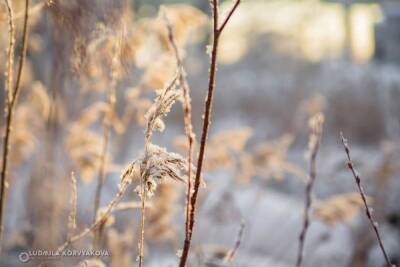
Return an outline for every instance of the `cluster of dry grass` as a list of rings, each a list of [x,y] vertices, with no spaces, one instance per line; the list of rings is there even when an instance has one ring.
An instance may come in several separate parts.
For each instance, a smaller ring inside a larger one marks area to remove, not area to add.
[[[236,183],[243,185],[250,183],[255,176],[280,181],[287,175],[295,176],[305,183],[304,221],[299,238],[299,247],[296,266],[302,266],[304,247],[313,209],[315,217],[329,224],[351,220],[361,207],[365,209],[388,266],[393,266],[386,251],[377,226],[368,206],[372,199],[366,196],[351,159],[347,142],[342,138],[346,154],[360,194],[350,193],[336,196],[313,205],[313,187],[317,177],[317,155],[321,142],[324,117],[320,100],[310,100],[301,109],[299,121],[309,118],[309,173],[288,158],[288,152],[296,136],[288,133],[275,140],[258,144],[256,149],[249,150],[246,146],[252,135],[252,129],[245,128],[221,132],[208,139],[216,83],[218,50],[224,30],[240,5],[240,0],[234,1],[225,15],[220,11],[218,0],[211,1],[210,61],[206,96],[200,134],[197,140],[192,123],[192,115],[191,92],[184,64],[185,48],[194,32],[200,35],[207,23],[207,16],[196,8],[186,5],[173,5],[162,7],[156,17],[136,18],[128,1],[100,1],[98,5],[85,1],[17,1],[5,0],[0,9],[0,24],[8,27],[8,37],[0,40],[5,63],[0,68],[6,75],[3,95],[5,114],[2,161],[0,201],[0,239],[3,253],[12,249],[12,230],[8,229],[7,218],[13,211],[8,192],[15,192],[19,173],[28,173],[27,205],[31,238],[19,242],[27,249],[51,249],[60,253],[69,248],[81,248],[108,249],[111,253],[110,258],[64,259],[56,263],[37,259],[34,264],[56,264],[78,266],[132,266],[136,258],[138,266],[145,266],[145,257],[155,244],[174,243],[178,248],[179,266],[183,267],[195,260],[191,256],[192,240],[200,191],[204,183],[203,172],[223,168],[236,169]],[[184,135],[176,137],[173,142],[180,154],[172,152],[160,145],[154,137],[154,132],[163,132],[167,126],[165,119],[177,102],[182,106]],[[231,265],[240,247],[246,224],[238,222],[240,229],[233,247],[221,255],[220,265]],[[121,163],[137,143],[142,144],[136,157],[124,168]],[[90,208],[79,206],[87,188],[94,188],[94,196],[88,200]],[[42,80],[43,72],[35,68],[44,61],[48,61],[48,78]],[[144,130],[143,141],[133,140],[133,132]],[[109,186],[115,173],[121,173],[118,185]],[[40,58],[46,54],[46,45],[51,47],[51,58]],[[52,36],[40,35],[48,26]],[[79,217],[90,213],[91,220]],[[15,65],[15,50],[19,58]],[[178,216],[182,226],[176,223]]]

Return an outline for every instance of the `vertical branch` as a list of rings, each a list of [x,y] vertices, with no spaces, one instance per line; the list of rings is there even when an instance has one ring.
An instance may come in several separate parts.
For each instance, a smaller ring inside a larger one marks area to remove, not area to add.
[[[145,133],[144,143],[145,149],[144,154],[144,158],[140,165],[144,167],[144,170],[140,170],[140,187],[141,209],[141,221],[140,230],[141,232],[139,242],[139,252],[138,263],[139,267],[143,267],[144,253],[144,242],[145,224],[146,200],[149,186],[148,181],[149,176],[150,178],[150,170],[148,165],[152,163],[149,161],[151,157],[151,139],[156,126],[157,121],[159,117],[165,115],[165,111],[176,99],[177,95],[167,96],[170,92],[175,90],[176,83],[178,78],[178,73],[162,92],[158,96],[154,105],[154,110],[150,109],[146,116],[147,121],[147,125]]]
[[[190,249],[192,234],[195,222],[196,204],[201,181],[201,177],[206,145],[211,118],[213,96],[215,88],[215,82],[217,67],[217,60],[219,40],[221,34],[234,12],[240,3],[241,0],[237,0],[225,19],[221,27],[218,24],[219,19],[218,10],[218,0],[210,0],[213,20],[213,39],[210,63],[210,67],[207,96],[205,101],[204,116],[200,146],[195,177],[193,194],[190,199],[190,208],[188,234],[188,238],[185,238],[182,254],[179,265],[181,267],[185,267]]]
[[[23,69],[26,56],[27,48],[28,29],[29,9],[29,0],[25,0],[25,12],[23,30],[22,38],[22,42],[19,59],[19,65],[16,79],[16,83],[14,89],[11,100],[11,107],[14,108],[20,92],[20,85],[22,77],[22,71]]]
[[[70,178],[71,188],[71,196],[70,205],[71,203],[70,213],[68,219],[68,239],[71,235],[72,237],[73,232],[76,228],[77,207],[77,181],[74,172],[71,172]]]
[[[12,96],[13,76],[14,57],[15,35],[14,37],[15,28],[13,20],[14,20],[14,16],[12,7],[12,3],[8,0],[5,0],[6,7],[8,15],[9,38],[9,44],[7,52],[8,61],[7,62],[6,81],[6,85],[5,83],[7,101],[6,105],[9,105],[11,101]]]
[[[144,249],[145,233],[145,229],[146,199],[147,195],[146,188],[146,180],[149,175],[149,172],[147,168],[142,174],[141,172],[140,183],[140,189],[141,207],[141,211],[140,232],[139,247],[138,266],[141,267],[143,266],[144,258]],[[146,167],[148,163],[149,147],[151,143],[152,131],[151,127],[148,127],[145,134],[145,158],[143,162],[144,167],[145,165]],[[173,81],[174,85],[175,81]]]
[[[140,234],[139,251],[138,266],[141,267],[143,266],[144,252],[144,247],[145,221],[145,206],[146,200],[145,181],[145,177],[146,176],[142,175],[141,180],[141,217]]]
[[[341,132],[341,139],[347,158],[348,162],[347,163],[347,167],[349,168],[352,173],[359,191],[361,197],[365,208],[366,215],[374,231],[381,250],[385,259],[386,263],[388,267],[393,267],[396,265],[392,265],[392,264],[383,244],[378,228],[378,224],[375,220],[368,205],[367,200],[364,189],[361,183],[361,179],[356,169],[355,168],[350,155],[350,151],[347,139],[346,140]]]
[[[303,226],[301,232],[299,236],[299,244],[297,258],[296,263],[296,267],[300,267],[302,263],[303,258],[303,254],[306,236],[310,221],[309,217],[312,203],[312,191],[314,183],[316,179],[316,159],[321,139],[322,134],[323,116],[320,112],[310,119],[310,124],[311,132],[309,146],[311,152],[310,156],[309,178],[306,186],[305,195],[305,202],[304,211]]]
[[[20,84],[24,62],[26,56],[28,31],[28,18],[29,0],[25,0],[25,12],[23,29],[22,42],[20,53],[19,62],[19,66],[17,74],[16,83],[13,91],[11,92],[12,88],[12,84],[8,82],[8,91],[7,98],[9,98],[7,102],[6,109],[6,117],[5,132],[3,142],[3,156],[1,176],[0,207],[0,241],[1,243],[4,227],[4,212],[6,199],[7,175],[8,162],[10,141],[12,129],[13,115],[17,101],[20,91]],[[12,79],[11,78],[12,73],[8,73],[8,79]],[[8,18],[12,21],[12,16]],[[9,62],[9,68],[12,63]],[[9,21],[9,25],[13,24]],[[9,61],[11,56],[13,55],[9,55]],[[11,16],[12,12],[8,14]],[[10,5],[7,5],[11,9]]]
[[[146,194],[147,196],[146,187],[146,178],[148,175],[148,170],[145,170],[144,173],[141,173],[140,182],[140,188],[141,208],[140,231],[139,247],[138,266],[142,267],[144,262],[144,251],[145,231],[145,221],[146,209],[145,211],[146,205]],[[148,160],[149,150],[149,146],[151,143],[152,131],[150,126],[148,126],[146,130],[144,142],[145,144],[145,158],[143,164],[145,166],[147,166]]]
[[[112,60],[111,73],[111,83],[108,90],[107,110],[104,116],[103,125],[103,137],[102,150],[100,158],[100,164],[99,168],[98,181],[95,194],[94,211],[94,217],[93,222],[95,222],[100,205],[102,189],[106,178],[106,168],[107,152],[111,131],[112,116],[113,116],[116,99],[116,90],[118,78],[117,69],[119,65],[119,59],[121,52],[121,37],[116,44],[116,50],[114,56]],[[100,246],[101,242],[102,229],[100,226],[95,233],[94,238],[93,245],[95,248]]]
[[[183,100],[182,105],[184,113],[185,135],[186,133],[188,144],[188,171],[187,178],[188,176],[186,195],[186,203],[185,234],[185,238],[187,241],[190,237],[190,217],[191,205],[190,201],[192,188],[192,177],[193,147],[195,139],[192,124],[192,110],[190,94],[190,88],[188,82],[186,78],[186,73],[184,69],[182,59],[177,46],[176,39],[174,33],[173,28],[165,12],[164,17],[167,25],[169,41],[174,53],[176,60],[178,70],[179,80],[181,86],[183,91]]]

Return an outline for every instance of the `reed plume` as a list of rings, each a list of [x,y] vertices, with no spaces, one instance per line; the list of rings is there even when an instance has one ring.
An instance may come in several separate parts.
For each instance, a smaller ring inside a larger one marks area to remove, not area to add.
[[[181,94],[176,90],[177,74],[176,74],[166,87],[161,91],[153,104],[149,109],[145,116],[147,121],[144,144],[145,146],[144,153],[141,159],[135,162],[140,174],[140,187],[138,186],[136,190],[138,192],[141,199],[141,218],[138,263],[139,267],[143,266],[144,251],[145,217],[145,208],[146,198],[153,195],[158,182],[167,177],[174,179],[181,180],[180,169],[185,168],[184,159],[178,155],[173,153],[169,153],[164,149],[157,146],[151,143],[152,136],[154,131],[164,131],[165,125],[162,119],[169,113],[171,107]]]

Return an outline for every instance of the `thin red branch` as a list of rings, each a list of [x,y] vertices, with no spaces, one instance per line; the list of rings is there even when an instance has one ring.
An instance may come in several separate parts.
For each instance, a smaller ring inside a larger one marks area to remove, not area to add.
[[[190,248],[193,230],[195,222],[196,207],[197,199],[201,182],[201,177],[209,128],[211,122],[212,104],[216,81],[217,61],[219,38],[226,24],[236,9],[237,5],[241,2],[238,0],[234,7],[230,12],[222,27],[218,27],[218,0],[212,0],[210,3],[211,5],[213,21],[213,40],[210,64],[210,69],[208,85],[208,91],[205,103],[204,116],[200,146],[194,185],[194,190],[190,200],[191,201],[190,206],[189,227],[188,232],[189,238],[185,238],[184,245],[179,265],[181,267],[185,267],[187,260]]]
[[[220,32],[222,32],[232,16],[235,11],[239,5],[240,4],[240,0],[237,0],[232,8],[224,20],[224,21],[221,25],[218,30]]]

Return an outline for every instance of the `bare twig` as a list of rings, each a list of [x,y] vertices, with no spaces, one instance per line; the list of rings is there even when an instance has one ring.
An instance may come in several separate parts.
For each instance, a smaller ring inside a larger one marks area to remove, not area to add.
[[[234,6],[224,21],[221,27],[219,27],[218,0],[213,0],[210,2],[211,6],[213,19],[213,40],[210,64],[210,68],[207,97],[205,103],[204,117],[200,147],[195,178],[194,185],[194,190],[191,198],[188,235],[185,239],[179,266],[181,267],[185,267],[187,260],[190,247],[193,229],[195,222],[196,203],[201,181],[201,176],[205,152],[206,144],[211,117],[213,97],[215,86],[215,82],[217,66],[217,61],[219,38],[222,32],[241,0],[236,0]]]
[[[310,222],[309,215],[312,203],[312,191],[314,183],[316,179],[316,159],[322,135],[323,115],[319,113],[310,119],[310,123],[311,133],[309,146],[311,154],[310,155],[310,159],[309,178],[306,186],[305,195],[305,200],[304,213],[303,226],[301,232],[299,236],[299,244],[296,265],[296,267],[300,267],[302,263],[303,258],[303,254],[306,236],[307,232]]]
[[[356,169],[355,168],[350,155],[350,151],[347,139],[345,139],[342,133],[340,133],[341,137],[341,141],[342,141],[347,158],[348,162],[347,161],[347,166],[350,170],[352,173],[359,191],[361,197],[365,208],[366,215],[374,231],[381,250],[385,259],[386,263],[388,267],[394,267],[396,266],[392,264],[383,244],[378,228],[378,224],[375,220],[371,212],[371,210],[367,202],[367,197],[366,197],[364,189],[361,183],[361,179]]]
[[[179,73],[179,81],[181,86],[183,90],[183,100],[182,105],[184,113],[184,117],[185,131],[187,137],[188,143],[188,177],[186,197],[186,207],[185,230],[185,239],[189,240],[190,236],[190,215],[191,205],[190,201],[192,188],[192,180],[191,176],[192,172],[193,150],[194,140],[195,142],[195,136],[193,132],[192,121],[192,110],[190,94],[190,88],[188,82],[186,78],[186,73],[184,69],[182,59],[177,46],[176,39],[174,33],[173,28],[166,14],[164,12],[164,17],[167,25],[169,41],[174,53],[176,60]]]
[[[234,259],[241,244],[245,227],[245,223],[243,221],[240,225],[240,227],[236,241],[232,250],[230,250],[224,259],[224,263],[231,263]]]
[[[13,91],[11,93],[12,87],[10,80],[8,83],[7,90],[7,94],[6,117],[5,132],[3,142],[3,156],[1,176],[0,215],[0,244],[1,242],[4,228],[3,221],[6,198],[7,174],[9,151],[12,123],[13,119],[13,115],[17,101],[20,91],[20,85],[22,73],[23,68],[26,55],[27,46],[28,30],[28,21],[29,15],[28,11],[29,7],[29,0],[25,0],[25,13],[23,29],[22,42],[20,53],[18,70],[16,79],[16,83]],[[11,7],[8,1],[6,1],[8,7],[11,11],[8,16],[12,16],[12,11]],[[11,79],[13,73],[8,73],[8,79]],[[10,38],[11,37],[13,30],[10,29]],[[9,61],[9,69],[13,63],[10,62]],[[12,17],[8,18],[12,21]],[[9,56],[9,60],[13,55]],[[13,23],[11,22],[8,24],[10,25]],[[11,50],[8,52],[12,53]]]
[[[221,33],[224,29],[231,17],[239,5],[240,3],[240,1],[236,1],[234,5],[229,12],[224,21],[221,25],[218,30],[219,33]]]

